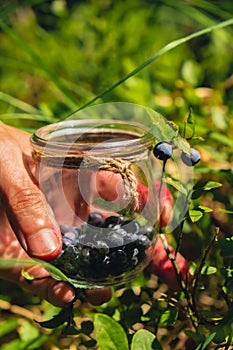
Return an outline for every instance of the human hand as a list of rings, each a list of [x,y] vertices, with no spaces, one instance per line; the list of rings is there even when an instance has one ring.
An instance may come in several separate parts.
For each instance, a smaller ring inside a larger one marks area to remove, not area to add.
[[[62,246],[60,230],[50,210],[44,205],[43,196],[33,175],[34,167],[34,163],[31,157],[30,135],[22,131],[0,123],[0,224],[1,228],[0,251],[0,258],[29,259],[35,257],[44,260],[51,260],[59,254]],[[37,277],[46,277],[45,279],[35,280],[29,283],[22,277],[21,273],[22,267],[19,262],[14,268],[0,269],[0,278],[12,281],[30,290],[41,298],[46,299],[54,305],[61,306],[74,299],[75,292],[72,286],[64,282],[55,280],[49,277],[48,271],[38,265],[31,266],[25,270]],[[86,292],[89,301],[94,304],[100,304],[108,300],[111,296],[110,290],[105,288],[97,291],[90,290]]]
[[[52,210],[45,206],[45,202],[42,200],[43,196],[33,175],[34,171],[34,163],[31,157],[30,135],[19,130],[0,123],[0,134],[1,138],[0,147],[0,185],[1,202],[0,205],[1,213],[0,220],[2,231],[2,238],[0,244],[0,256],[4,257],[25,258],[29,259],[29,255],[43,260],[51,260],[57,256],[61,250],[61,236],[59,228],[52,214]],[[21,267],[17,266],[13,269],[0,271],[0,277],[5,278],[20,284],[43,298],[47,299],[52,303],[56,305],[60,305],[70,301],[74,298],[74,290],[70,285],[63,282],[58,282],[48,276],[48,272],[39,265],[28,268],[28,272],[38,277],[46,276],[47,278],[43,280],[35,280],[29,285],[21,275]],[[99,195],[107,200],[111,200],[111,196],[115,197],[119,192],[123,191],[122,180],[119,174],[113,176],[109,172],[103,171],[99,171],[96,180],[96,189]],[[172,216],[173,202],[170,192],[163,186],[161,194],[160,211],[159,221],[161,226],[166,226],[170,221]],[[110,290],[106,288],[102,290],[94,291],[89,290],[87,293],[92,303],[102,303],[110,298]],[[154,254],[153,257],[152,271],[158,275],[163,271],[164,267],[161,263],[161,254]],[[139,183],[140,202],[143,207],[148,198],[148,189],[143,185]],[[156,190],[160,184],[158,180],[155,180]],[[162,246],[157,245],[157,249],[162,250]],[[14,234],[17,234],[18,240]]]

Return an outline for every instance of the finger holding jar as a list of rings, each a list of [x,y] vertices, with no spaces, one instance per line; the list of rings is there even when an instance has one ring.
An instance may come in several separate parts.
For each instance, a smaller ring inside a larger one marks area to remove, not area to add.
[[[50,277],[48,271],[41,266],[36,264],[32,261],[31,266],[24,269],[29,273],[39,278],[29,283],[22,275],[22,267],[19,260],[26,260],[31,261],[31,257],[35,257],[40,259],[49,261],[53,259],[60,253],[62,245],[62,240],[60,230],[52,212],[48,205],[45,205],[44,195],[38,187],[38,183],[34,176],[34,162],[31,156],[30,135],[27,133],[13,127],[4,124],[0,121],[0,224],[1,228],[0,237],[0,259],[4,259],[6,263],[10,259],[16,259],[15,265],[0,269],[0,278],[15,283],[57,306],[62,306],[72,301],[75,296],[75,289],[69,284],[62,281],[57,281]],[[105,289],[100,291],[95,291],[95,294],[90,291],[87,294],[87,298],[94,304],[100,304],[110,299],[111,295],[110,290]]]
[[[52,216],[45,207],[42,194],[35,179],[32,174],[33,163],[31,157],[31,149],[29,140],[30,135],[22,131],[0,123],[0,187],[1,201],[9,221],[20,242],[30,255],[45,260],[49,260],[57,256],[61,250],[61,241],[60,230]]]

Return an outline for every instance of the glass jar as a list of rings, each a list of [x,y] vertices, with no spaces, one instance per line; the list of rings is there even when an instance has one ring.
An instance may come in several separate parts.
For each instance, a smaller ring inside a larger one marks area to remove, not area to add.
[[[147,265],[150,259],[157,236],[157,228],[158,215],[151,161],[152,148],[154,143],[154,137],[148,132],[147,128],[137,123],[111,120],[69,120],[53,124],[38,129],[33,135],[31,139],[33,157],[36,163],[36,176],[41,190],[44,194],[47,202],[51,208],[60,227],[63,241],[63,247],[59,256],[51,262],[73,281],[76,286],[88,288],[93,288],[124,283],[136,277]]]

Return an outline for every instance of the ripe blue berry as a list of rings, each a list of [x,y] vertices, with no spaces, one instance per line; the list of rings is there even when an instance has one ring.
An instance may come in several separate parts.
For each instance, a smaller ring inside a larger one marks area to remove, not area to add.
[[[169,143],[165,141],[162,142],[159,142],[159,143],[155,145],[153,152],[155,157],[161,160],[165,161],[172,157],[172,145]]]
[[[107,255],[109,252],[109,248],[106,242],[99,240],[97,240],[95,245],[96,249],[98,249],[101,253],[102,254]]]
[[[75,240],[76,240],[76,236],[74,232],[70,231],[69,231],[65,233],[64,234],[62,240],[64,246],[68,246],[69,245],[74,244]]]
[[[117,275],[122,274],[127,269],[129,262],[127,255],[123,250],[119,249],[113,251],[110,257],[111,274],[116,276]]]
[[[104,219],[102,214],[98,212],[91,212],[88,217],[88,221],[87,219],[88,224],[94,226],[98,227],[102,227],[104,223]]]
[[[126,233],[124,236],[124,245],[130,244],[136,242],[138,238],[138,235],[136,234]]]
[[[139,251],[144,253],[147,248],[149,247],[150,243],[150,241],[147,236],[143,235],[139,235],[138,238],[137,245],[137,249],[138,247]]]
[[[188,166],[193,166],[197,164],[200,160],[200,154],[196,149],[192,148],[190,148],[190,155],[184,152],[182,152],[181,157],[182,161]]]
[[[139,223],[134,220],[130,221],[125,222],[125,223],[123,227],[126,232],[130,233],[134,233],[138,234],[140,231],[140,227]]]
[[[114,227],[116,225],[122,224],[124,220],[124,217],[122,216],[110,216],[106,218],[104,223],[104,227]]]
[[[121,234],[120,236],[117,232],[112,231],[110,232],[106,235],[106,238],[107,242],[106,242],[110,248],[122,246],[124,244],[124,240]]]
[[[69,232],[73,229],[67,224],[61,224],[60,226],[60,230],[62,234],[66,234],[64,233]]]

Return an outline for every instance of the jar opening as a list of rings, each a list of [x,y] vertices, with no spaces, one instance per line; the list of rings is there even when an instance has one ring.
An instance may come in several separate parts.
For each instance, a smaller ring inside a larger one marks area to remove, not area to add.
[[[87,156],[119,158],[120,157],[131,161],[136,157],[146,157],[149,150],[153,144],[154,139],[146,127],[137,123],[106,120],[103,121],[97,120],[84,121],[71,120],[54,124],[38,129],[33,135],[31,139],[33,148],[34,156],[39,156],[44,158],[48,155],[51,165],[53,155],[57,161],[59,157],[73,159],[77,159],[80,164],[80,158]]]

